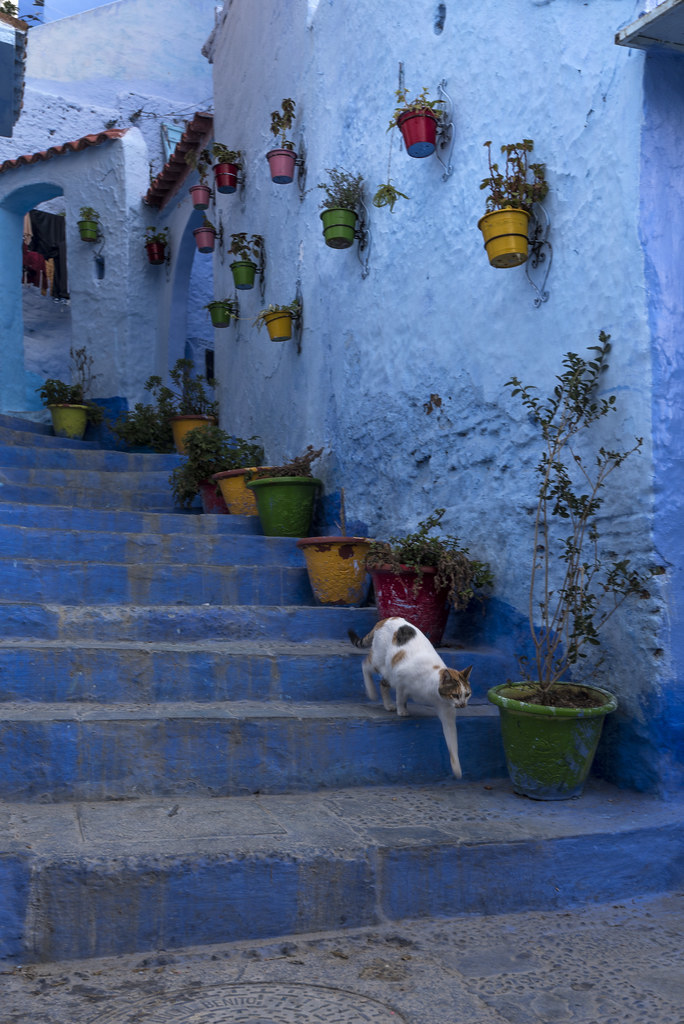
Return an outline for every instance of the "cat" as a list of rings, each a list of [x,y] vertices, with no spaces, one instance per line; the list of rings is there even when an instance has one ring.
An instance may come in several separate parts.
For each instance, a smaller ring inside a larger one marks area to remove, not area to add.
[[[399,717],[408,715],[406,704],[408,697],[419,704],[432,706],[440,719],[454,777],[461,779],[462,773],[458,753],[456,726],[456,708],[464,708],[471,695],[470,678],[472,665],[463,670],[448,669],[429,640],[417,627],[400,617],[391,617],[378,622],[366,636],[361,638],[352,630],[348,631],[351,642],[359,648],[372,648],[362,665],[365,686],[369,699],[378,700],[372,672],[379,673],[382,700],[386,710],[395,711],[389,695],[390,686],[396,690],[396,710]]]

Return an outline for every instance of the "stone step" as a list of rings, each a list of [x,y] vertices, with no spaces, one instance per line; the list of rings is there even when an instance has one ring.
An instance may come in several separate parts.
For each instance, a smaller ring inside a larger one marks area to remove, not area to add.
[[[129,562],[124,564],[111,562],[54,561],[6,557],[0,560],[0,571],[4,593],[10,596],[12,603],[21,602],[69,605],[155,605],[173,601],[175,605],[311,605],[314,600],[306,568],[282,565],[259,565]]]
[[[60,491],[71,488],[78,493],[96,492],[116,493],[120,491],[140,492],[149,491],[154,492],[171,491],[168,470],[161,468],[150,469],[145,471],[125,469],[57,468],[45,468],[35,465],[31,466],[8,466],[0,467],[0,483],[3,489],[10,487],[42,490],[51,489]]]
[[[23,429],[19,430],[0,426],[0,442],[7,446],[13,445],[18,447],[25,446],[40,452],[58,449],[67,449],[78,452],[102,450],[99,442],[57,437],[52,433],[52,428],[48,427],[49,433],[42,430]],[[36,423],[32,426],[41,426]]]
[[[243,516],[223,514],[197,514],[176,508],[172,511],[160,512],[137,510],[95,509],[90,508],[58,507],[47,505],[0,501],[0,523],[25,527],[72,531],[118,531],[130,533],[168,533],[194,535],[237,533],[262,534],[258,516]]]
[[[63,562],[115,562],[139,565],[150,563],[195,563],[221,565],[305,567],[304,558],[294,539],[223,532],[209,532],[202,534],[196,531],[167,533],[109,531],[101,530],[82,531],[55,528],[47,529],[0,522],[0,558],[54,560],[56,555]]]
[[[0,805],[0,866],[4,908],[0,920],[0,956],[7,964],[95,957],[354,928],[407,919],[560,910],[596,903],[622,902],[657,892],[680,891],[684,883],[684,806],[681,799],[663,802],[591,780],[582,799],[543,804],[514,796],[507,778],[460,782],[452,778],[431,786],[395,785],[289,794],[206,798],[199,795],[106,802]]]
[[[276,640],[151,643],[87,641],[0,641],[0,701],[138,703],[185,701],[205,702],[256,700],[327,701],[366,700],[360,664],[364,654],[345,639],[300,643]],[[499,652],[483,649],[441,649],[440,653],[447,665],[461,670],[471,664],[472,703],[485,701],[488,688],[505,682],[512,672],[512,665]]]
[[[4,501],[31,504],[43,504],[63,508],[112,509],[170,512],[175,508],[170,487],[157,490],[134,490],[126,489],[96,490],[86,487],[26,485],[8,483],[0,484],[0,492]]]
[[[284,792],[374,784],[429,783],[450,775],[449,758],[439,721],[429,709],[412,706],[409,718],[387,712],[380,703],[264,701],[178,702],[153,704],[4,703],[0,719],[0,801],[118,800],[152,796],[208,795],[213,796]],[[506,773],[497,708],[485,703],[459,710],[457,718],[460,757],[465,778],[478,779]]]
[[[143,473],[165,471],[168,476],[183,460],[179,454],[134,453],[90,447],[78,448],[56,446],[47,448],[36,453],[32,439],[20,445],[5,443],[0,429],[0,467],[22,467],[46,470],[52,469]]]

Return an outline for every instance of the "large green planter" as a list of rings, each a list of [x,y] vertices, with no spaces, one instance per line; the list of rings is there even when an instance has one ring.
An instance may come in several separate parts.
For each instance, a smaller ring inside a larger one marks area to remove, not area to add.
[[[330,247],[339,249],[351,247],[354,241],[357,217],[356,212],[347,209],[338,208],[324,210],[320,215],[323,225],[323,232],[326,244]]]
[[[317,492],[322,486],[322,481],[312,477],[271,477],[248,482],[246,486],[254,492],[256,499],[258,512],[263,533],[268,536],[306,537],[310,533],[314,502]]]
[[[540,800],[562,800],[581,795],[594,758],[605,716],[617,708],[617,699],[607,691],[597,687],[562,683],[565,687],[595,694],[601,701],[600,706],[589,708],[557,708],[552,706],[531,704],[525,701],[535,684],[519,682],[500,685],[489,690],[487,699],[499,707],[503,744],[509,774],[516,793]]]

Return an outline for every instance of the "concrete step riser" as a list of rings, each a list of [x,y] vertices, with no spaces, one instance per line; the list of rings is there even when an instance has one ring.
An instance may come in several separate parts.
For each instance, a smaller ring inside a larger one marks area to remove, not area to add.
[[[258,516],[242,516],[223,514],[197,514],[176,509],[164,513],[135,510],[107,510],[87,508],[58,508],[47,505],[17,504],[0,501],[0,524],[47,530],[70,531],[74,530],[134,533],[169,533],[193,536],[237,534],[260,536],[261,532]],[[0,499],[3,493],[0,488]]]
[[[320,702],[366,700],[361,667],[362,655],[349,647],[350,651],[307,655],[273,651],[261,653],[229,653],[204,649],[160,650],[104,648],[0,649],[0,700],[46,702],[89,701],[107,703],[146,703],[182,701],[200,701],[283,700]],[[472,703],[485,700],[489,687],[505,682],[510,674],[510,666],[500,657],[465,651],[442,651],[446,665],[461,669],[472,663]]]
[[[154,490],[117,490],[114,486],[111,491],[99,490],[92,490],[86,487],[23,485],[8,483],[2,486],[1,493],[3,501],[30,504],[57,506],[69,508],[125,510],[143,510],[165,512],[172,512],[175,508],[170,487]]]
[[[16,601],[79,606],[86,602],[92,605],[122,604],[151,605],[171,602],[187,605],[311,605],[314,600],[306,569],[275,566],[244,567],[183,564],[122,564],[22,562],[7,560],[0,563],[5,591]]]
[[[146,473],[164,471],[168,476],[176,465],[180,465],[183,460],[181,456],[174,454],[164,455],[160,454],[130,453],[99,449],[86,450],[68,449],[55,446],[42,450],[38,459],[30,446],[23,446],[2,444],[0,432],[0,467],[22,467],[36,469],[38,463],[41,470],[73,470]]]
[[[381,717],[306,717],[220,718],[210,717],[123,719],[101,720],[3,720],[0,724],[0,799],[14,802],[131,799],[143,796],[234,796],[255,793],[286,793],[313,789],[408,783],[431,783],[450,777],[449,758],[437,718],[401,718],[383,711]],[[497,714],[474,715],[466,709],[458,720],[459,753],[465,779],[492,778],[506,773]]]
[[[0,558],[53,560],[58,557],[60,561],[133,563],[132,564],[167,562],[224,565],[305,567],[304,558],[294,539],[232,534],[212,534],[204,535],[129,533],[94,531],[45,530],[0,524]]]
[[[82,468],[44,468],[42,464],[38,467],[0,467],[0,482],[5,486],[12,485],[16,487],[36,488],[67,488],[82,492],[86,491],[114,493],[120,490],[137,492],[170,490],[169,471],[157,469],[140,472],[123,469],[117,471]]]
[[[241,640],[282,640],[307,643],[315,639],[345,639],[349,627],[361,635],[369,631],[377,620],[376,608],[350,609],[334,609],[297,606],[278,608],[239,606],[106,607],[73,607],[61,605],[15,604],[1,604],[0,629],[4,638],[24,638],[84,641],[89,640],[148,641]]]

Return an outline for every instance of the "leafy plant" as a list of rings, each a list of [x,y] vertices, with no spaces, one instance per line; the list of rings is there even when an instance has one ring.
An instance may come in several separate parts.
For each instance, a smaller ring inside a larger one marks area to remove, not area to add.
[[[150,448],[159,453],[169,453],[175,451],[170,419],[172,412],[167,412],[163,406],[140,403],[136,403],[133,410],[125,413],[112,425],[112,429],[128,446]]]
[[[280,305],[274,304],[270,305],[266,308],[261,310],[255,318],[254,323],[259,331],[265,323],[268,315],[274,313],[279,313],[288,314],[295,319],[301,312],[301,303],[297,300],[294,301],[288,305]]]
[[[99,222],[100,218],[98,211],[90,207],[85,206],[80,208],[80,219],[83,221]]]
[[[154,226],[148,226],[145,230],[145,236],[144,245],[155,244],[164,246],[168,244],[168,228],[160,229]]]
[[[207,216],[204,213],[201,228],[212,231],[215,234],[217,234],[217,230],[215,226]]]
[[[488,212],[509,207],[530,211],[534,203],[541,202],[548,193],[549,187],[545,177],[545,165],[541,163],[529,163],[529,156],[534,146],[533,140],[525,139],[521,142],[501,146],[501,153],[505,154],[506,160],[503,170],[492,160],[490,140],[484,143],[487,148],[490,174],[481,181],[480,190],[489,189],[490,193],[486,202],[486,208]],[[528,180],[531,172],[533,180]]]
[[[208,184],[207,176],[212,157],[207,147],[200,150],[194,149],[189,150],[185,155],[185,162],[194,170],[198,172],[200,183],[204,185]]]
[[[271,113],[271,132],[276,138],[280,135],[280,140],[281,148],[293,150],[295,145],[285,137],[291,129],[294,121],[296,104],[294,100],[290,98],[282,99],[281,106],[281,110],[276,110]]]
[[[264,241],[261,235],[255,234],[250,237],[244,233],[235,233],[231,235],[231,245],[228,251],[240,260],[260,264]]]
[[[407,195],[397,189],[392,185],[390,179],[388,182],[380,186],[374,195],[372,200],[374,207],[381,208],[385,206],[390,206],[390,212],[393,213],[394,206],[399,198],[410,199]]]
[[[275,477],[313,477],[312,464],[323,454],[324,448],[315,450],[312,445],[308,445],[304,453],[288,462],[278,466],[270,466],[256,471],[249,476],[253,479],[259,479]]]
[[[444,101],[439,100],[430,100],[427,87],[423,87],[422,91],[413,100],[408,100],[408,89],[402,88],[396,90],[395,95],[397,102],[397,106],[392,115],[388,128],[389,131],[396,126],[399,118],[406,113],[430,111],[437,119],[441,113],[440,106]]]
[[[355,211],[363,199],[363,176],[355,175],[337,168],[326,168],[326,172],[330,178],[330,183],[320,183],[316,187],[325,191],[325,196],[320,205],[322,209],[345,209]]]
[[[98,375],[93,373],[93,358],[88,354],[86,346],[79,349],[70,348],[70,355],[72,370],[72,377],[76,377],[74,384],[68,384],[58,379],[48,379],[36,391],[40,396],[44,406],[48,407],[52,405],[86,405],[88,422],[95,424],[103,422],[104,414],[102,408],[90,400],[87,396],[95,380]]]
[[[40,396],[44,406],[48,407],[52,405],[73,404],[84,404],[82,386],[68,384],[58,379],[47,379],[40,388],[35,390]]]
[[[190,505],[198,492],[200,483],[211,479],[214,474],[228,470],[257,466],[261,464],[264,454],[263,448],[255,436],[248,440],[231,436],[217,426],[205,425],[189,431],[184,437],[185,457],[182,463],[174,469],[169,479],[176,502],[182,507]]]
[[[226,164],[241,165],[241,159],[242,155],[240,150],[235,151],[220,143],[214,142],[212,145],[212,155],[217,164]]]
[[[625,450],[612,450],[600,444],[593,452],[589,447],[591,426],[616,409],[616,396],[598,397],[600,378],[607,368],[610,336],[601,331],[598,345],[589,347],[589,359],[570,352],[562,360],[563,369],[550,395],[539,397],[534,386],[522,384],[516,376],[507,382],[513,396],[518,397],[542,439],[542,451],[536,468],[539,480],[533,533],[529,599],[529,621],[535,652],[535,662],[532,673],[522,658],[524,675],[539,687],[539,700],[526,698],[530,703],[557,704],[562,700],[562,687],[553,687],[571,668],[587,656],[587,648],[600,645],[599,631],[629,596],[647,597],[646,584],[656,570],[641,574],[631,567],[629,559],[601,553],[599,529],[600,511],[604,501],[603,489],[609,476],[632,454],[641,450],[642,438]]]
[[[421,579],[420,569],[426,567],[436,567],[435,587],[448,589],[448,597],[455,610],[465,609],[477,591],[492,584],[493,576],[488,563],[469,558],[468,549],[461,546],[456,535],[435,536],[431,534],[440,524],[446,510],[438,507],[431,515],[418,523],[418,529],[401,537],[391,536],[388,541],[375,541],[368,552],[366,563],[368,570],[383,568],[398,571],[408,568],[415,571],[414,595],[419,591]]]

